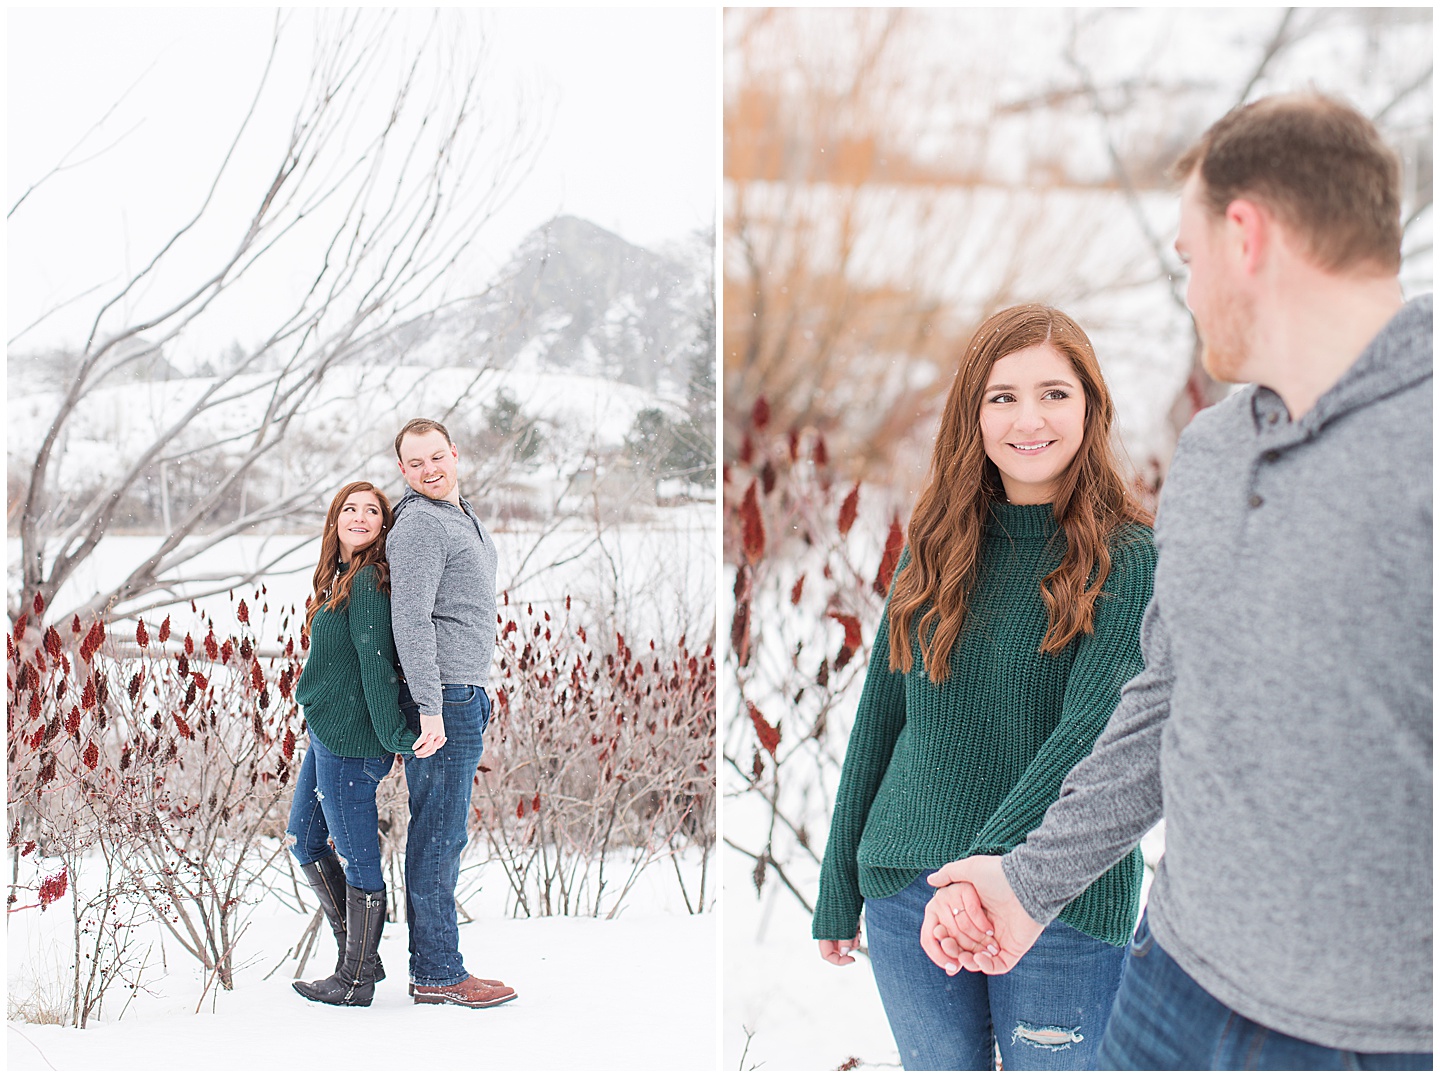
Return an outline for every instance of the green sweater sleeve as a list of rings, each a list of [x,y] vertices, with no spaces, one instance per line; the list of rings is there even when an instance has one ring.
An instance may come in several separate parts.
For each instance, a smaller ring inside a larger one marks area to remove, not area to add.
[[[376,737],[388,752],[406,753],[412,751],[415,738],[410,732],[399,708],[395,650],[391,626],[389,597],[378,590],[374,568],[367,567],[357,574],[352,586],[347,612],[350,634],[359,660],[363,693]]]
[[[1007,853],[1040,824],[1048,808],[1058,799],[1062,782],[1073,767],[1088,755],[1117,707],[1122,686],[1141,671],[1144,664],[1140,646],[1140,627],[1152,593],[1156,554],[1148,532],[1117,544],[1111,552],[1112,566],[1094,610],[1094,633],[1081,635],[1066,686],[1061,719],[1021,777],[981,829],[968,855]]]
[[[857,855],[866,820],[905,721],[904,675],[889,669],[888,601],[872,646],[865,682],[849,740],[822,865],[820,882],[811,931],[816,940],[850,940],[857,934],[863,899],[860,891]]]

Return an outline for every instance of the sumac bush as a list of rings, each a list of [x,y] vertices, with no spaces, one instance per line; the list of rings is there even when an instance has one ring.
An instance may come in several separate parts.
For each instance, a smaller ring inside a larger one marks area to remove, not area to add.
[[[726,462],[723,475],[725,562],[732,584],[725,672],[730,690],[724,749],[725,794],[738,808],[727,820],[725,845],[749,860],[757,893],[776,879],[809,910],[853,707],[868,660],[868,650],[903,546],[903,527],[891,493],[845,481],[820,430],[773,430],[764,397],[757,399],[744,425],[737,458]]]
[[[685,638],[668,645],[629,640],[621,633],[599,640],[574,616],[569,597],[556,613],[500,597],[492,722],[477,783],[482,795],[472,813],[472,829],[504,867],[518,911],[530,914],[615,912],[640,871],[661,857],[673,860],[687,907],[694,913],[704,909],[709,854],[716,840],[714,759],[716,735],[715,666],[712,644],[692,648]],[[675,857],[686,848],[700,849],[702,874],[695,894],[686,889]]]
[[[105,886],[139,898],[222,987],[231,988],[233,949],[250,911],[249,892],[263,871],[279,854],[301,722],[293,694],[305,645],[293,609],[282,614],[278,638],[261,643],[268,602],[263,587],[252,595],[254,614],[243,597],[234,603],[238,632],[220,638],[202,612],[191,608],[204,631],[172,632],[170,617],[153,627],[140,620],[125,639],[103,621],[46,626],[39,599],[7,636],[9,845],[37,859],[104,853]],[[12,875],[11,908],[19,901],[18,855]]]
[[[265,588],[231,600],[235,633],[222,634],[194,603],[185,629],[162,622],[46,624],[38,598],[7,635],[8,812],[12,870],[8,907],[13,914],[69,898],[76,921],[73,993],[76,1025],[99,1007],[110,982],[136,987],[144,970],[120,953],[139,917],[162,925],[207,970],[207,986],[233,987],[235,948],[260,897],[288,876],[270,871],[285,855],[285,830],[294,782],[306,746],[303,716],[293,696],[308,645],[294,607],[271,614]],[[633,642],[618,634],[599,640],[572,616],[570,599],[554,614],[506,598],[500,606],[491,721],[471,803],[472,856],[500,864],[519,914],[615,914],[641,871],[668,859],[691,911],[705,909],[709,854],[715,843],[715,664],[712,644]],[[403,911],[403,858],[408,815],[402,767],[396,766],[377,794],[383,854],[395,912]],[[701,878],[687,886],[679,855],[699,849]]]

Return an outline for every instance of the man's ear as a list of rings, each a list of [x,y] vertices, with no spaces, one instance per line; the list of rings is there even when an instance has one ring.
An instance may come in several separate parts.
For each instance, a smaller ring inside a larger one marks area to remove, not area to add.
[[[1254,275],[1265,260],[1272,237],[1273,221],[1268,211],[1252,200],[1240,198],[1230,202],[1226,209],[1225,223],[1233,254],[1237,258],[1239,267],[1247,275]]]

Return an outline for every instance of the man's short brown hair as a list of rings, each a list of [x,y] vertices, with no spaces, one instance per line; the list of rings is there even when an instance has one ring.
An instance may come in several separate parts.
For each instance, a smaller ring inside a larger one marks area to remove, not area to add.
[[[445,426],[437,421],[423,418],[414,418],[406,423],[401,429],[397,435],[394,443],[397,460],[402,460],[401,445],[404,437],[408,434],[421,434],[433,431],[437,431],[444,435],[449,445],[454,445]]]
[[[1371,265],[1389,272],[1399,272],[1401,237],[1401,169],[1398,157],[1384,142],[1372,123],[1349,105],[1317,93],[1272,96],[1236,108],[1217,122],[1178,160],[1171,173],[1181,183],[1198,169],[1206,204],[1217,217],[1238,197],[1261,203],[1306,246],[1309,257],[1320,267],[1333,272]]]

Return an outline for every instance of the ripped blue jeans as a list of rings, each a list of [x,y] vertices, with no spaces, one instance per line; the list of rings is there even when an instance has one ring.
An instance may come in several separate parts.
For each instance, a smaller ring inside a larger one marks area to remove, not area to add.
[[[865,900],[865,937],[877,985],[905,1070],[993,1070],[997,1044],[1004,1070],[1094,1070],[1097,1051],[1117,993],[1127,948],[1107,944],[1057,920],[1051,923],[1016,967],[1007,974],[993,977],[961,970],[953,978],[931,962],[919,945],[924,909],[933,892],[923,871],[911,885],[892,897]]]
[[[376,758],[342,757],[331,752],[312,735],[298,775],[286,833],[293,838],[290,848],[298,864],[305,865],[321,859],[329,849],[332,837],[349,885],[371,893],[385,888],[380,859],[376,789],[395,763],[393,754]]]

